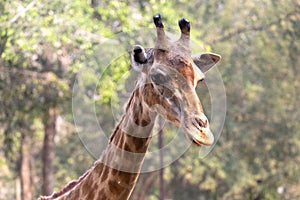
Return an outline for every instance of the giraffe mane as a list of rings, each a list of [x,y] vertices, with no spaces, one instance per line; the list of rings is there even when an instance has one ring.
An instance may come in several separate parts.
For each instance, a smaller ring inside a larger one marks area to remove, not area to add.
[[[74,188],[79,184],[80,184],[83,179],[91,172],[92,168],[91,168],[82,175],[76,180],[74,180],[68,183],[64,188],[57,192],[54,192],[52,195],[48,196],[43,196],[39,197],[39,199],[37,200],[53,200],[57,198],[62,196],[73,189]]]

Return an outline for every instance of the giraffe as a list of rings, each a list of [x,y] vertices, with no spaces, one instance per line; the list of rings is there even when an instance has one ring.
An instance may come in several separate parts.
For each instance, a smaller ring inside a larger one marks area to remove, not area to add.
[[[81,199],[94,200],[125,200],[129,198],[133,190],[140,172],[144,157],[151,139],[151,132],[154,126],[156,116],[160,115],[175,125],[183,129],[188,139],[194,144],[198,146],[205,145],[212,145],[214,141],[214,137],[210,129],[208,120],[204,113],[201,102],[196,93],[195,89],[198,82],[204,80],[205,76],[204,74],[222,58],[218,55],[213,53],[200,53],[192,57],[190,47],[190,23],[187,19],[183,18],[178,21],[179,26],[181,30],[181,35],[178,41],[172,43],[166,36],[162,21],[161,14],[153,16],[153,20],[156,27],[157,37],[155,47],[145,50],[142,46],[138,45],[133,46],[130,56],[131,65],[133,69],[139,71],[140,75],[126,107],[125,112],[116,126],[109,140],[109,144],[100,157],[90,169],[77,180],[69,183],[59,192],[53,193],[51,196],[38,198],[41,200],[59,199],[63,200],[68,199],[77,200]]]

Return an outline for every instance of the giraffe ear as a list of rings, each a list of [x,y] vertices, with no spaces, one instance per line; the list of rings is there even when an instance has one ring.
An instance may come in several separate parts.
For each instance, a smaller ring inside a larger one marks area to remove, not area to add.
[[[131,65],[133,68],[135,70],[139,72],[143,71],[143,65],[147,63],[147,55],[144,48],[143,47],[139,45],[135,45],[132,50],[131,53],[130,57]]]
[[[192,58],[194,62],[200,69],[204,74],[206,72],[217,63],[220,61],[221,57],[220,55],[208,52],[206,53],[201,53],[193,55]]]

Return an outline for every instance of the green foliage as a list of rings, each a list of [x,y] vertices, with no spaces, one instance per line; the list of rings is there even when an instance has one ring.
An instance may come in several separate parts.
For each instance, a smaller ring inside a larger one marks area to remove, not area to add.
[[[72,118],[70,109],[73,84],[76,74],[88,100],[93,96],[95,87],[98,95],[94,97],[99,123],[104,124],[107,129],[112,129],[111,105],[120,111],[118,94],[125,94],[133,83],[134,74],[127,72],[129,68],[128,51],[134,43],[150,47],[155,36],[150,29],[153,28],[152,15],[161,13],[167,30],[178,33],[177,19],[187,17],[191,22],[192,39],[206,51],[212,51],[223,55],[219,68],[226,87],[228,112],[223,132],[213,152],[203,160],[198,159],[198,148],[192,148],[182,157],[172,165],[165,169],[167,198],[174,199],[288,199],[299,198],[300,139],[299,134],[300,124],[299,101],[300,91],[299,72],[300,37],[299,0],[286,0],[237,1],[231,0],[193,1],[181,0],[173,1],[157,0],[145,1],[99,1],[97,6],[90,6],[87,1],[74,0],[38,1],[0,1],[0,133],[1,139],[0,154],[6,157],[0,159],[1,178],[0,187],[4,181],[12,181],[18,166],[20,131],[28,130],[33,143],[37,146],[33,156],[38,159],[41,147],[42,129],[39,124],[45,114],[46,109],[53,106],[59,107],[61,114],[71,122]],[[83,150],[79,140],[72,130],[64,134],[59,133],[57,137],[56,181],[55,185],[57,190],[68,181],[77,177],[93,164],[92,158]],[[159,192],[158,179],[148,193],[148,199],[156,199]],[[173,139],[174,128],[166,128],[165,133],[166,144]],[[207,111],[210,105],[206,90],[199,85],[199,90],[203,90],[204,106]],[[36,161],[36,171],[40,170],[40,163]],[[282,195],[276,190],[280,187],[284,188]],[[152,150],[156,148],[157,141],[153,140]],[[140,32],[141,28],[149,31]]]
[[[117,102],[118,98],[116,94],[121,91],[125,89],[124,86],[125,81],[129,74],[125,75],[128,70],[130,65],[127,54],[123,54],[123,55],[116,59],[111,63],[106,68],[101,75],[100,79],[97,86],[98,88],[98,92],[100,97],[98,100],[100,103]],[[115,106],[117,105],[112,105]]]

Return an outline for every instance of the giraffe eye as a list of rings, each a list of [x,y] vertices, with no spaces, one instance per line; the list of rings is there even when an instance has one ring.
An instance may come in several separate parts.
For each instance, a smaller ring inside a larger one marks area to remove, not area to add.
[[[204,82],[206,80],[203,78],[197,81],[199,82],[196,83]]]

